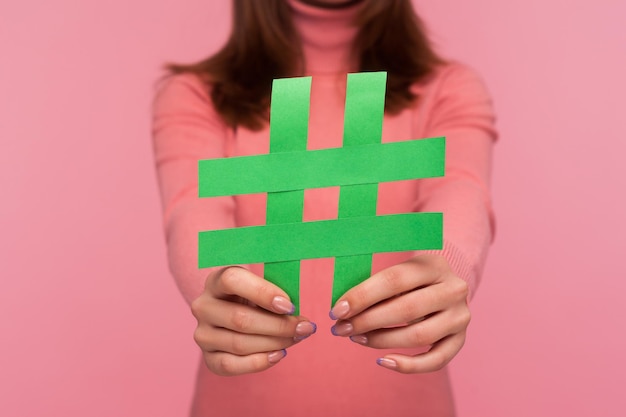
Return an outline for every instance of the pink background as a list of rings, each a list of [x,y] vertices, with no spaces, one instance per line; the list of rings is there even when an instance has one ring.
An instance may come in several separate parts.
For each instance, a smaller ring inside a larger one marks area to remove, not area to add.
[[[228,28],[229,2],[209,0],[109,2],[89,0],[3,2],[0,6],[0,191],[0,256],[2,275],[0,293],[0,416],[178,416],[186,414],[198,354],[191,336],[195,323],[167,271],[149,132],[151,85],[163,60],[191,61],[205,56],[223,42]],[[623,325],[626,285],[623,263],[626,246],[625,140],[626,4],[622,0],[570,1],[521,0],[421,1],[416,2],[441,50],[476,67],[488,82],[498,109],[501,140],[498,145],[493,187],[498,219],[497,237],[473,310],[469,341],[452,366],[460,416],[598,415],[622,416],[626,405]]]

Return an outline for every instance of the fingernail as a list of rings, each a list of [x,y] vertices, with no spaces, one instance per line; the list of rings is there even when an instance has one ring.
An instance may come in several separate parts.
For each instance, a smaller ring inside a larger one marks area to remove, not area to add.
[[[342,301],[338,303],[334,306],[334,308],[330,311],[329,315],[331,319],[335,320],[340,319],[347,315],[349,311],[349,305],[347,301]]]
[[[287,299],[281,296],[275,296],[272,301],[272,305],[276,311],[280,312],[284,314],[292,314],[295,310],[295,305],[293,304]]]
[[[315,333],[317,329],[317,327],[315,323],[305,321],[301,321],[303,322],[298,323],[295,331],[297,336],[307,336],[307,337]]]
[[[279,351],[275,351],[268,354],[268,361],[271,363],[277,363],[287,355],[287,353],[286,349],[283,349]]]
[[[336,336],[346,336],[352,332],[353,330],[353,325],[349,322],[341,322],[331,327],[331,333]]]
[[[364,335],[353,335],[355,336],[350,336],[350,340],[354,342],[362,345],[366,345],[368,341],[367,337]]]
[[[376,361],[378,365],[390,369],[395,369],[397,368],[397,364],[395,360],[384,358],[378,358]]]

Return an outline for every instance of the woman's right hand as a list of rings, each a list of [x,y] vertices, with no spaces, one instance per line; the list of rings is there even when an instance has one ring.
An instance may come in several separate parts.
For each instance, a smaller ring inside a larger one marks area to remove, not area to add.
[[[241,267],[228,267],[214,272],[208,276],[203,293],[191,303],[191,309],[198,322],[193,338],[202,350],[205,362],[209,370],[218,375],[230,376],[263,371],[278,363],[286,354],[287,348],[316,332],[316,325],[301,316],[296,317],[291,315],[295,309],[285,292],[273,284]]]

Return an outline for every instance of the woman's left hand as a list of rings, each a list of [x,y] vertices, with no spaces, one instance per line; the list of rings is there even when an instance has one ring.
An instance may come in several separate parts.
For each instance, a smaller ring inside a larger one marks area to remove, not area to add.
[[[352,341],[372,348],[385,349],[431,347],[427,352],[411,356],[399,354],[390,354],[378,359],[378,365],[403,373],[419,373],[436,371],[444,367],[461,349],[465,341],[466,329],[470,321],[470,312],[467,304],[468,288],[467,283],[452,272],[444,257],[436,255],[419,255],[405,262],[380,271],[347,292],[339,299],[331,311],[331,318],[339,320],[331,330],[337,336],[349,336]]]

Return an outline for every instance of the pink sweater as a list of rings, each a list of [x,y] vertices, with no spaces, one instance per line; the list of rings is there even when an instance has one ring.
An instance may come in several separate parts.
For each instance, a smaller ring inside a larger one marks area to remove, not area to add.
[[[453,415],[453,403],[446,370],[424,375],[401,375],[377,366],[374,360],[385,353],[330,335],[332,323],[328,316],[333,272],[333,259],[303,260],[301,270],[301,313],[319,325],[317,334],[289,349],[289,355],[276,366],[263,373],[229,378],[214,376],[200,361],[192,416],[419,416]],[[413,86],[420,98],[416,105],[396,116],[385,116],[383,142],[446,136],[446,175],[442,178],[386,183],[379,186],[378,214],[431,211],[444,213],[444,249],[440,252],[458,275],[469,283],[471,294],[475,292],[493,233],[493,222],[489,191],[492,147],[497,135],[494,129],[494,114],[490,97],[481,79],[473,70],[457,62],[439,67],[434,76]],[[204,85],[193,75],[179,75],[170,78],[161,86],[154,100],[153,115],[154,150],[162,200],[170,269],[185,299],[190,302],[198,296],[210,271],[197,269],[197,233],[204,230],[265,224],[265,194],[203,199],[197,197],[197,160],[202,159],[267,153],[269,149],[268,128],[256,133],[242,128],[235,132],[226,127],[216,113]],[[346,57],[356,30],[349,24],[357,8],[335,11],[321,10],[292,1],[295,23],[303,39],[307,74],[313,76],[308,148],[316,149],[341,146],[346,72],[356,70]],[[304,221],[337,218],[338,187],[305,191]],[[374,255],[373,272],[404,260],[416,253],[396,253]],[[262,276],[262,265],[250,265],[251,270]]]

